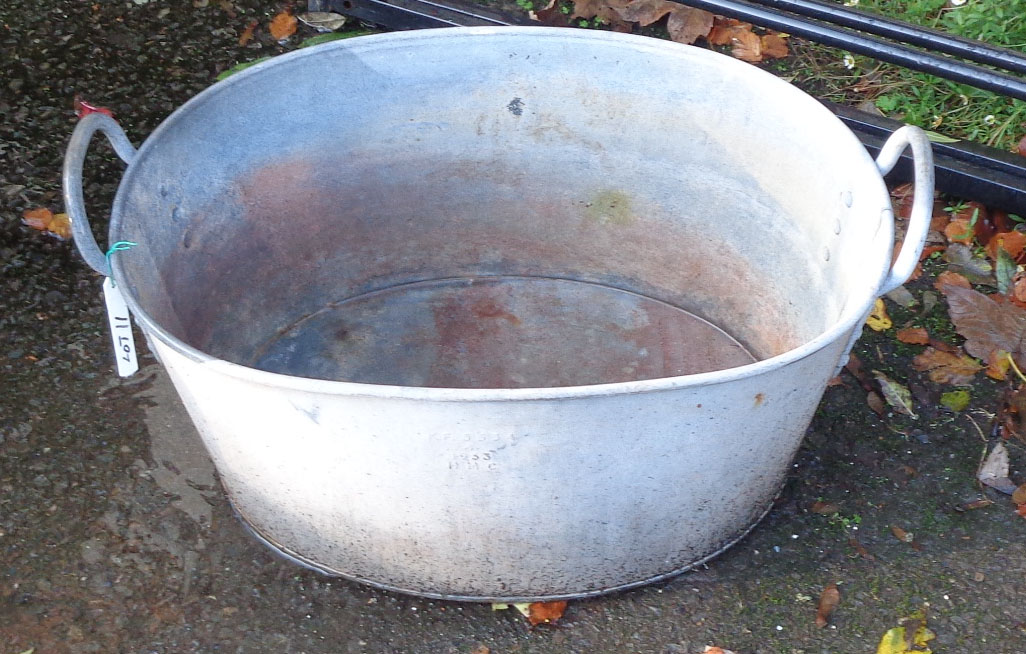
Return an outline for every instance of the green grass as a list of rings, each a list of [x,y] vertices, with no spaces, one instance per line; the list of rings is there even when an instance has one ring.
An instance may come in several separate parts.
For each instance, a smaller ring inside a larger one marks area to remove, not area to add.
[[[796,83],[818,87],[819,95],[852,103],[870,101],[884,114],[955,138],[970,140],[1006,149],[1011,148],[1026,132],[1026,103],[932,76],[881,63],[869,58],[819,46],[812,46],[803,63],[793,70]],[[944,31],[953,34],[1020,51],[1026,51],[1026,0],[966,0],[962,5],[951,5],[945,0],[858,0],[856,8]]]

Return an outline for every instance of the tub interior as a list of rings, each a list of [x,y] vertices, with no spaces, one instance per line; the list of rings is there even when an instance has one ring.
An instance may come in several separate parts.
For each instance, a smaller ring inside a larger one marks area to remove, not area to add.
[[[854,137],[819,104],[780,81],[743,64],[697,49],[618,36],[586,38],[539,30],[531,36],[465,31],[454,41],[434,34],[375,37],[322,46],[240,74],[191,101],[152,135],[124,177],[115,206],[111,237],[141,244],[118,257],[119,275],[137,304],[167,335],[214,357],[289,375],[380,384],[467,388],[555,387],[669,377],[734,367],[787,352],[817,337],[870,298],[889,259],[891,233],[886,192],[871,160]]]

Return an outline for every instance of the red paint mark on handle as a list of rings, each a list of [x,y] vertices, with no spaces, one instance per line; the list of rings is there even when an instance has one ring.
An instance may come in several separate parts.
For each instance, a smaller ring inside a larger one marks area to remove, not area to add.
[[[105,107],[93,105],[85,101],[78,94],[74,98],[74,107],[76,115],[80,119],[92,113],[102,113],[113,118],[113,114],[111,110]]]

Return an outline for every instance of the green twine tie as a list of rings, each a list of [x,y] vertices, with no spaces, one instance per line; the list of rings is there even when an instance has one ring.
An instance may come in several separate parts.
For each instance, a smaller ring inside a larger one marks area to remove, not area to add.
[[[138,245],[137,243],[129,241],[117,241],[111,245],[105,255],[108,271],[108,275],[111,279],[112,286],[116,286],[116,282],[114,281],[111,263],[111,258],[114,253],[128,250]]]

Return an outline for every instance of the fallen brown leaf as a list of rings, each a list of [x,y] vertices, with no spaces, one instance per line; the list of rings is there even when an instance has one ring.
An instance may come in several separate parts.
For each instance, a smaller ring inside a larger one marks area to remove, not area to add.
[[[920,261],[924,261],[928,258],[933,254],[938,252],[942,252],[946,249],[946,245],[931,245],[923,248],[920,257]]]
[[[881,393],[885,401],[893,408],[900,413],[907,415],[916,420],[918,417],[913,408],[913,399],[908,388],[889,377],[881,371],[875,370],[871,372],[879,385]]]
[[[23,211],[22,223],[34,229],[45,232],[62,240],[71,239],[71,223],[68,214],[64,213],[53,214],[48,208],[36,208]]]
[[[836,584],[831,583],[822,591],[817,608],[816,621],[816,625],[821,628],[826,626],[829,622],[829,618],[836,608],[840,600],[840,594]]]
[[[253,18],[239,36],[238,43],[239,46],[245,46],[254,38],[255,30],[258,25],[258,21]]]
[[[996,260],[998,255],[997,252],[999,248],[1005,250],[1012,258],[1017,260],[1023,256],[1024,250],[1026,250],[1026,234],[1018,231],[1008,231],[1010,232],[997,233],[991,238],[987,244],[985,249],[988,255],[992,260]]]
[[[275,40],[280,41],[288,38],[296,32],[298,21],[299,20],[286,9],[275,16],[272,20],[269,26],[269,32]]]
[[[997,302],[994,296],[989,296],[970,289],[945,284],[940,289],[945,295],[948,301],[950,317],[958,333],[967,338],[963,348],[971,355],[987,361],[995,350],[1003,350],[1010,353],[1021,370],[1026,366],[1026,310],[1008,302]]]
[[[734,57],[750,63],[760,63],[763,59],[761,37],[750,30],[741,30],[739,29],[734,31],[730,39],[731,53]]]
[[[554,601],[552,602],[534,602],[529,605],[528,610],[528,620],[533,627],[542,623],[549,623],[557,621],[561,618],[567,607],[567,601]]]
[[[944,234],[948,241],[954,243],[970,244],[973,242],[975,235],[973,230],[970,226],[970,220],[961,218],[958,218],[951,221],[944,229]]]
[[[985,371],[986,376],[999,381],[1006,381],[1010,367],[1011,361],[1007,352],[1003,350],[994,350],[989,356],[987,362],[987,367]]]
[[[935,288],[943,292],[943,285],[951,285],[966,288],[971,288],[971,283],[964,275],[951,271],[942,271],[937,277],[934,284]]]
[[[1013,391],[1007,391],[998,418],[1003,438],[1016,438],[1026,443],[1026,385]]]
[[[790,53],[786,36],[779,34],[766,34],[761,37],[762,49],[764,57],[774,59],[787,57]]]
[[[594,18],[599,18],[615,30],[619,27],[630,29],[630,23],[621,18],[618,10],[624,9],[628,3],[628,0],[575,0],[570,17],[590,20]]]
[[[849,540],[849,545],[854,548],[858,555],[868,560],[873,561],[876,559],[856,538],[852,537]]]
[[[824,515],[831,515],[840,511],[840,507],[836,504],[820,501],[816,501],[810,506],[809,510],[814,513]]]
[[[979,371],[984,370],[984,366],[972,358],[964,355],[957,355],[930,347],[913,358],[912,366],[916,371],[927,372],[930,379],[937,383],[959,385],[968,385]]]
[[[1024,518],[1026,518],[1026,504],[1019,504],[1016,509],[1016,513],[1020,516]]]
[[[899,329],[895,337],[901,342],[909,344],[925,345],[929,343],[930,338],[926,329],[921,327]]]
[[[1011,293],[1011,298],[1015,301],[1021,303],[1026,303],[1026,274],[1022,273],[1018,273],[1013,277]]]
[[[972,501],[956,505],[953,507],[956,512],[962,512],[979,509],[994,504],[994,502],[987,498],[981,498]]]
[[[1026,136],[1024,136],[1017,144],[1016,152],[1022,156],[1026,156]]]
[[[62,240],[67,240],[72,237],[70,216],[66,213],[57,213],[53,217],[48,228],[50,233]]]
[[[46,231],[53,217],[53,213],[49,209],[43,208],[28,209],[23,212],[22,220],[24,224],[34,229],[42,231]]]
[[[884,416],[886,412],[886,405],[882,396],[877,391],[871,391],[867,393],[866,399],[868,407],[872,410],[880,417]]]
[[[1022,484],[1016,488],[1016,489],[1012,494],[1012,501],[1016,504],[1022,504],[1026,503],[1026,484]]]
[[[898,526],[892,525],[891,530],[894,536],[899,540],[903,542],[911,543],[914,539],[913,535],[902,528]]]
[[[702,654],[735,654],[732,651],[721,648],[717,646],[705,646]]]
[[[853,353],[852,353],[844,367],[860,384],[864,390],[869,391],[874,390],[875,387],[870,376],[865,371],[860,359]]]
[[[719,46],[730,45],[734,28],[751,31],[751,24],[734,19],[718,16],[714,17],[714,25],[707,38],[708,42],[712,45]]]
[[[693,44],[698,39],[707,35],[713,27],[713,14],[704,10],[676,5],[669,15],[667,26],[668,33],[673,41],[685,44]]]
[[[621,18],[630,22],[635,22],[642,26],[647,26],[658,21],[673,10],[675,6],[680,6],[666,0],[633,0],[617,11]]]
[[[483,644],[482,644],[472,650],[471,654],[490,654],[491,651],[489,647]]]

